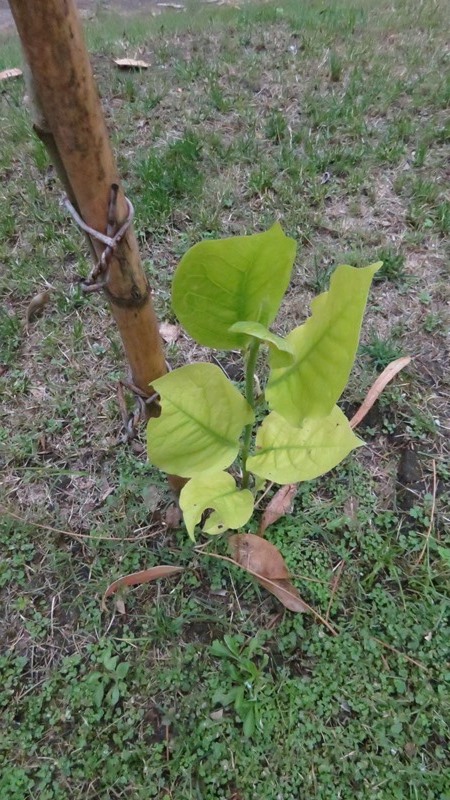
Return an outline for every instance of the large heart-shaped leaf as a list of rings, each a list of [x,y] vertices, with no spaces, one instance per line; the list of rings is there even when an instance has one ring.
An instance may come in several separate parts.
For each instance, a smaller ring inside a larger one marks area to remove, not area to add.
[[[150,419],[147,428],[147,443],[149,459],[159,468],[182,477],[191,477],[202,472],[224,469],[232,463],[238,454],[239,440],[243,427],[253,421],[254,415],[248,403],[217,366],[210,364],[194,364],[179,368],[152,382],[153,387],[161,395],[161,417]]]
[[[232,325],[240,320],[261,321],[268,326],[274,320],[289,282],[296,249],[296,243],[282,232],[281,226],[277,223],[264,233],[202,242],[195,245],[184,255],[175,273],[172,289],[173,307],[178,318],[191,336],[202,345],[220,349],[242,349],[249,340],[244,334],[228,330]]]
[[[208,508],[215,509],[202,528],[206,533],[215,534],[221,533],[227,529],[237,529],[244,525],[250,518],[253,512],[254,500],[252,493],[248,490],[238,490],[234,478],[226,471],[197,476],[188,481],[181,491],[179,500],[187,530],[191,539],[194,539],[195,526],[200,522],[203,512]]]
[[[257,453],[247,460],[247,469],[261,477],[282,484],[293,483],[318,477],[333,468],[355,448],[360,446],[364,443],[352,432],[347,418],[336,405],[330,414],[323,418],[306,418],[300,428],[292,426],[280,415],[275,412],[270,413],[259,428],[256,439]]]
[[[307,417],[327,415],[338,400],[347,382],[357,349],[362,319],[372,278],[381,265],[381,262],[359,269],[349,266],[339,266],[332,275],[329,290],[315,298],[312,303],[312,315],[305,323],[291,332],[286,340],[294,355],[294,362],[287,367],[276,350],[272,350],[270,360],[271,372],[266,390],[266,398],[271,408],[283,416],[293,425],[298,425]]]
[[[270,349],[274,348],[277,352],[280,364],[291,364],[294,359],[294,355],[286,339],[272,332],[265,326],[258,322],[244,321],[240,321],[231,326],[230,331],[244,334],[249,337],[268,344]]]

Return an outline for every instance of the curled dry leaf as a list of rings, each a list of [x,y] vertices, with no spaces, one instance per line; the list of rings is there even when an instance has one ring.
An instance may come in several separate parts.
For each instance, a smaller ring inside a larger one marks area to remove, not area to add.
[[[184,571],[184,567],[165,565],[162,565],[133,573],[123,576],[112,583],[108,586],[103,596],[101,605],[103,610],[106,610],[106,599],[124,586],[130,586],[139,585]]]
[[[258,532],[261,537],[267,528],[281,517],[288,513],[292,510],[293,503],[297,489],[297,484],[287,484],[279,489],[268,504],[262,516]]]
[[[120,69],[129,70],[146,69],[152,66],[148,62],[141,60],[125,58],[118,59],[113,59],[113,61]]]
[[[291,582],[286,579],[281,579],[274,581],[264,579],[255,575],[256,580],[268,591],[274,595],[288,610],[298,613],[305,613],[311,611],[310,607],[304,603],[299,594]]]
[[[229,542],[234,562],[254,576],[259,583],[271,593],[275,595],[285,607],[294,612],[304,613],[310,609],[301,599],[296,589],[289,581],[289,573],[281,555],[275,546],[266,540],[253,534],[237,534],[230,537]]]
[[[18,68],[12,68],[1,71],[0,72],[0,82],[13,78],[22,76],[22,72],[23,71]]]
[[[163,340],[167,343],[175,343],[180,336],[181,330],[180,326],[164,322],[159,327],[159,332]]]
[[[350,426],[354,428],[361,422],[370,410],[386,386],[395,376],[395,375],[410,363],[411,357],[407,356],[395,360],[387,366],[376,380],[368,392],[364,401],[350,422]]]
[[[258,536],[253,534],[236,534],[229,537],[229,542],[232,555],[236,562],[242,567],[268,579],[285,579],[289,578],[289,573],[283,558],[278,550],[274,545]]]
[[[26,315],[26,323],[27,327],[32,320],[39,314],[48,303],[50,299],[50,291],[46,290],[35,295],[30,302],[27,308]]]

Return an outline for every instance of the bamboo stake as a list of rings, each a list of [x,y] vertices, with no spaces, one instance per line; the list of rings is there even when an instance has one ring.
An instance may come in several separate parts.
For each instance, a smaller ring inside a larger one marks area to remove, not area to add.
[[[74,0],[9,0],[27,62],[32,75],[33,91],[45,122],[52,155],[61,175],[66,177],[65,186],[74,200],[85,223],[96,231],[105,232],[111,186],[120,182],[91,68],[80,21]],[[141,264],[135,234],[130,227],[120,243],[110,263],[105,291],[118,327],[131,371],[133,383],[147,395],[151,381],[166,372],[165,360],[147,279]],[[124,192],[119,188],[117,200],[117,222],[119,227],[128,215]],[[93,251],[99,259],[105,245],[91,238]]]

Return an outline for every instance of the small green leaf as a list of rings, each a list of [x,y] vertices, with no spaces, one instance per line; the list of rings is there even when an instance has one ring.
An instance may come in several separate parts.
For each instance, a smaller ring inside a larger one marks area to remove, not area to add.
[[[94,698],[93,696],[95,706],[99,709],[102,705],[104,697],[104,688],[103,684],[99,684],[96,688],[94,692]]]
[[[271,371],[265,394],[270,407],[284,417],[293,425],[299,425],[306,417],[326,416],[337,402],[348,380],[357,349],[362,319],[372,278],[381,265],[381,262],[359,269],[346,265],[337,267],[331,278],[330,289],[313,300],[311,308],[313,313],[306,323],[295,329],[289,334],[286,340],[294,355],[294,363],[286,367],[278,351],[272,350],[270,359]]]
[[[120,692],[119,687],[115,683],[108,693],[107,698],[108,702],[109,700],[110,705],[115,706],[118,702],[120,698]]]
[[[112,656],[108,653],[106,653],[103,658],[103,664],[105,668],[109,671],[114,672],[116,668],[119,658],[118,656]]]
[[[279,363],[287,365],[293,363],[294,355],[290,346],[286,340],[271,331],[260,323],[248,321],[240,321],[231,326],[230,331],[240,333],[268,344],[270,349],[275,349],[278,354]]]
[[[116,679],[121,680],[123,680],[127,675],[130,668],[130,664],[127,662],[122,662],[120,663],[119,663],[115,671],[115,675]]]
[[[210,652],[212,656],[223,658],[230,658],[230,652],[228,648],[221,642],[217,640],[214,640],[210,647]]]
[[[450,566],[450,548],[438,546],[437,549],[441,558],[446,564],[446,565]]]
[[[234,479],[228,472],[209,473],[193,477],[182,489],[179,500],[184,519],[190,538],[194,539],[195,526],[199,523],[204,510],[211,508],[215,509],[202,529],[209,534],[216,534],[221,533],[228,529],[237,529],[244,525],[250,518],[253,512],[254,500],[252,493],[248,490],[238,490]]]
[[[227,692],[225,692],[222,690],[218,690],[213,694],[212,701],[213,705],[217,705],[219,704],[224,707],[226,707],[234,702],[236,697],[237,688],[233,688]]]
[[[244,704],[245,687],[241,685],[237,687],[235,696],[234,705],[235,711],[239,714],[242,712]]]
[[[149,420],[147,431],[148,458],[157,466],[167,472],[184,477],[191,477],[203,472],[227,468],[238,455],[240,437],[243,427],[253,421],[254,415],[248,403],[226,377],[220,368],[212,364],[194,364],[179,368],[156,380],[152,384],[161,397],[161,414],[159,418]]]
[[[255,715],[254,708],[250,707],[245,717],[243,724],[243,733],[246,738],[250,738],[253,734],[255,730]]]
[[[280,415],[275,412],[270,413],[259,428],[256,439],[257,453],[248,459],[247,468],[257,475],[280,484],[296,483],[300,481],[313,479],[327,472],[338,464],[354,449],[364,444],[353,432],[346,417],[336,405],[326,418],[306,418],[300,428],[292,426]]]
[[[246,335],[230,331],[230,327],[239,320],[262,321],[269,326],[274,320],[289,282],[296,249],[295,241],[284,235],[280,225],[277,223],[266,232],[254,235],[204,241],[193,246],[183,257],[175,273],[172,290],[173,307],[178,318],[189,334],[202,345],[220,349],[242,349],[246,344]]]

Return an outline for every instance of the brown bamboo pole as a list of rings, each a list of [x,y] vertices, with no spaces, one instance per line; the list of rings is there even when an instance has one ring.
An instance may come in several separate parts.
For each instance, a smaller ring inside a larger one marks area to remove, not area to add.
[[[32,75],[34,91],[73,197],[85,223],[95,230],[105,233],[111,186],[120,182],[90,64],[79,17],[74,0],[9,0],[26,59]],[[166,372],[166,367],[148,282],[142,267],[135,235],[131,227],[119,245],[110,263],[105,291],[118,327],[131,370],[132,382],[146,394],[152,381]],[[120,188],[117,200],[117,227],[128,217],[124,193]],[[93,250],[99,258],[105,245],[91,238]]]

